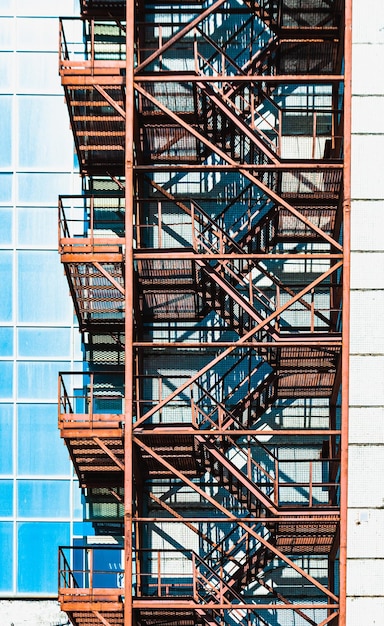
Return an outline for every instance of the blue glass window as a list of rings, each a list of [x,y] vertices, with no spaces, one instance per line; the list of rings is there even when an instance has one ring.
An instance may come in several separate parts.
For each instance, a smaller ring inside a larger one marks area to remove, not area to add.
[[[14,20],[6,17],[1,19],[0,20],[0,31],[1,35],[0,40],[0,50],[5,51],[12,51],[14,47]],[[0,10],[2,14],[9,14],[7,10],[9,7],[3,7],[4,1],[2,1],[0,6]],[[5,5],[9,2],[9,0],[5,0]]]
[[[70,357],[70,350],[71,346],[70,339],[70,328],[20,328],[18,331],[18,346],[19,356],[24,357],[64,357]]]
[[[13,79],[14,75],[13,64],[13,57],[12,53],[5,53],[0,53],[0,89],[2,93],[13,93]]]
[[[18,244],[23,245],[45,247],[57,248],[57,209],[53,208],[18,208]]]
[[[19,321],[24,322],[67,323],[71,318],[71,301],[68,295],[68,288],[57,253],[53,251],[19,251],[18,256]]]
[[[58,518],[69,518],[70,514],[70,481],[48,480],[19,480],[18,485],[17,512],[19,517]]]
[[[12,517],[13,513],[13,480],[0,480],[0,517]]]
[[[18,183],[18,202],[24,204],[35,203],[39,205],[48,204],[53,207],[57,205],[57,198],[59,194],[72,193],[71,183],[72,179],[69,174],[51,173],[19,173],[17,177]],[[80,184],[80,179],[78,179],[79,187],[74,193],[81,193]]]
[[[57,554],[59,545],[68,545],[70,538],[70,525],[66,522],[20,522],[18,526],[18,591],[26,593],[57,593]]]
[[[70,475],[70,465],[68,452],[60,436],[57,425],[57,404],[20,404],[17,409],[18,413],[18,474],[29,475]]]
[[[83,519],[84,513],[84,506],[82,493],[80,488],[76,482],[75,485],[73,495],[73,514],[75,519],[79,520]],[[80,533],[84,535],[86,533]],[[89,533],[92,534],[94,533]]]
[[[6,173],[0,173],[0,202],[3,204],[10,204],[12,201],[12,183],[13,175]]]
[[[62,94],[62,89],[57,70],[57,53],[47,53],[42,55],[41,53],[19,53],[18,58],[17,87],[17,92],[24,94],[36,94],[40,93],[49,94]]]
[[[0,327],[0,336],[1,356],[12,356],[13,352],[13,328],[8,326],[6,327]]]
[[[12,211],[9,209],[0,209],[0,244],[12,244]]]
[[[12,252],[0,251],[0,283],[1,287],[0,310],[0,321],[11,321],[12,317],[12,281],[13,267]]]
[[[12,591],[12,581],[13,559],[13,526],[11,522],[0,522],[0,561],[1,565],[0,570],[0,590],[4,592],[8,591]]]
[[[10,167],[12,163],[12,96],[0,96],[0,135],[1,139],[0,146],[0,167]]]
[[[17,364],[18,378],[18,399],[36,399],[53,400],[57,399],[57,387],[58,373],[60,370],[67,371],[71,368],[69,362],[42,362],[30,361],[26,362],[22,361]]]
[[[73,164],[73,139],[67,121],[67,110],[62,98],[58,96],[19,96],[19,103],[19,164],[19,168],[37,168],[48,171],[71,171]]]
[[[4,398],[8,398],[12,399],[13,393],[13,361],[0,361],[0,397]]]
[[[0,454],[0,470],[1,474],[11,474],[13,466],[12,441],[13,441],[12,435],[13,425],[13,408],[12,404],[0,403],[0,433],[1,449],[8,452],[5,454]]]

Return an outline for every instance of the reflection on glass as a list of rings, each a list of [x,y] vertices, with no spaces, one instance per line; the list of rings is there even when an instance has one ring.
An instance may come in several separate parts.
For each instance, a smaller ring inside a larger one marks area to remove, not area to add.
[[[0,361],[0,398],[7,398],[11,399],[13,395],[13,361]]]
[[[68,545],[70,536],[70,525],[66,522],[22,522],[18,525],[18,578],[17,582],[18,592],[33,593],[57,593],[57,561],[53,555],[57,554],[59,545]]]
[[[12,213],[10,209],[0,209],[0,244],[12,244]]]
[[[12,163],[12,100],[11,96],[0,96],[0,135],[1,139],[0,144],[0,167],[10,167]]]
[[[13,482],[10,480],[0,480],[0,517],[12,517],[13,513]]]
[[[61,96],[19,96],[19,113],[20,117],[18,139],[19,137],[19,168],[37,168],[48,171],[71,171],[73,161],[72,152],[73,141],[68,124],[63,123],[67,118],[67,111]]]
[[[17,513],[19,517],[58,518],[69,518],[70,512],[70,485],[69,481],[48,480],[18,480]]]
[[[22,328],[18,329],[18,352],[21,357],[59,357],[70,358],[70,328]]]
[[[12,282],[13,268],[12,253],[10,252],[0,251],[0,283],[1,287],[0,310],[0,321],[11,321],[12,317]]]
[[[40,322],[65,324],[70,317],[71,306],[68,296],[68,289],[58,257],[57,252],[39,251],[19,251],[18,256],[18,274],[19,322]],[[40,298],[35,298],[38,293]]]
[[[57,397],[57,386],[58,372],[61,370],[68,370],[71,365],[67,362],[56,362],[22,361],[17,364],[18,380],[18,388],[17,390],[19,399],[41,399],[55,401]]]
[[[4,592],[12,591],[12,580],[13,558],[13,526],[11,522],[0,522],[0,560],[1,564],[0,571],[0,590]]]
[[[69,475],[71,470],[67,451],[60,437],[57,425],[57,404],[31,404],[19,404],[17,411],[18,417],[18,462],[17,469],[19,474],[26,475]]]
[[[12,451],[13,425],[13,408],[12,404],[0,403],[0,435],[1,447],[3,451],[7,451],[7,454],[0,454],[0,474],[11,474],[13,470],[13,455]]]
[[[45,248],[57,248],[57,211],[55,207],[48,208],[28,207],[28,208],[18,208],[18,245],[33,246]]]

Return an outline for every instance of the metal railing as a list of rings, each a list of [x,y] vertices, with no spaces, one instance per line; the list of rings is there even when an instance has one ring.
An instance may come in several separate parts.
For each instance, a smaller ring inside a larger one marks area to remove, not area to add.
[[[124,413],[124,388],[123,375],[112,371],[103,372],[60,372],[58,382],[59,408],[59,427],[63,429],[84,427],[93,428],[104,428],[121,427]]]
[[[94,252],[121,253],[125,240],[125,199],[121,196],[89,195],[81,196],[60,196],[58,206],[58,229],[59,249],[60,253],[81,253]]]
[[[95,600],[116,601],[123,593],[124,580],[123,559],[123,551],[120,546],[81,546],[77,547],[69,546],[59,547],[58,581],[59,595],[70,596],[72,600]]]
[[[93,20],[85,21],[79,18],[61,18],[59,33],[59,67],[60,73],[73,74],[91,74],[105,73],[106,69],[109,73],[120,74],[121,70],[125,68],[126,60],[126,36],[123,24],[118,24],[114,22],[104,22]]]
[[[236,597],[236,593],[228,584],[222,565],[215,571],[205,559],[192,550],[158,549],[142,549],[132,551],[134,565],[132,597],[181,598],[188,598],[203,606],[205,602],[228,603],[228,597]],[[124,592],[123,550],[120,546],[99,546],[59,547],[58,587],[60,595],[72,600],[111,600],[121,598]]]

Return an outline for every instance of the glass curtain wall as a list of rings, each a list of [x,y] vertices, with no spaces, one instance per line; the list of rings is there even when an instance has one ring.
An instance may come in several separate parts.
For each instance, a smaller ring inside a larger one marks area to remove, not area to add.
[[[59,15],[77,15],[79,10],[76,0],[0,0],[0,369],[0,563],[0,593],[2,597],[33,596],[57,596],[57,546],[70,543],[76,535],[84,535],[80,495],[66,451],[57,428],[57,380],[59,370],[82,369],[80,342],[67,285],[57,251],[57,195],[79,193],[81,185],[73,148],[68,116],[58,75],[57,58]]]

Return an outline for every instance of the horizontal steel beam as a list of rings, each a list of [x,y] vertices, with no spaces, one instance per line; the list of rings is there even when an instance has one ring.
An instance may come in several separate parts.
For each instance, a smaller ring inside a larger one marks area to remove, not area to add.
[[[189,259],[193,260],[206,259],[214,260],[223,259],[306,259],[343,259],[343,254],[321,253],[245,253],[199,253],[182,249],[153,249],[149,252],[148,248],[134,251],[134,258],[138,260],[149,259]]]
[[[161,426],[147,429],[135,429],[136,434],[152,436],[164,436],[169,437],[169,435],[189,435],[206,437],[210,438],[212,435],[233,437],[238,436],[267,437],[275,435],[280,436],[294,436],[311,437],[327,435],[340,435],[342,430],[318,429],[279,429],[275,430],[239,429],[223,429],[217,428],[196,430],[194,427],[172,427]]]
[[[207,76],[188,73],[173,73],[160,72],[144,75],[135,74],[135,83],[152,82],[160,83],[161,82],[181,82],[185,83],[192,82],[203,82],[238,83],[242,82],[249,83],[255,83],[264,82],[272,84],[299,84],[303,83],[310,84],[331,84],[341,82],[345,79],[342,74],[330,75],[325,74],[313,75],[309,74],[303,75],[257,75],[253,74],[230,76],[223,74],[219,74]]]
[[[134,167],[134,171],[176,171],[174,172],[185,171],[199,172],[208,171],[223,171],[227,172],[238,169],[251,170],[256,172],[273,171],[277,170],[282,171],[300,170],[311,171],[336,170],[343,171],[343,166],[341,161],[323,160],[312,160],[296,162],[283,161],[279,163],[271,164],[264,164],[260,165],[243,163],[231,166],[219,164],[197,164],[193,165],[185,164],[166,164],[162,163],[158,164],[153,163],[136,165]]]
[[[267,610],[272,611],[302,609],[315,609],[319,610],[326,609],[332,609],[336,611],[339,607],[338,603],[318,602],[310,603],[298,602],[293,605],[270,603],[237,603],[233,605],[226,603],[219,603],[207,602],[203,604],[195,602],[192,600],[176,600],[175,597],[163,600],[159,599],[154,600],[150,597],[141,599],[133,599],[133,608],[140,609],[173,609],[177,610],[184,609],[197,609],[201,610],[218,609],[232,611],[246,609],[254,611],[259,610]]]
[[[267,523],[277,523],[284,522],[306,524],[312,522],[324,523],[326,522],[337,523],[341,517],[335,510],[335,514],[331,514],[327,510],[326,515],[308,514],[308,519],[304,516],[295,516],[290,514],[284,517],[280,516],[277,521],[276,517],[242,517],[241,521],[245,523],[254,523],[258,522]],[[216,516],[209,516],[199,517],[195,516],[180,518],[171,517],[167,518],[161,517],[136,517],[132,520],[135,524],[152,522],[159,523],[165,522],[182,523],[188,522],[189,523],[218,523],[227,524],[231,522],[237,523],[239,518],[235,516],[229,517],[222,517]]]
[[[342,341],[339,334],[335,334],[336,337],[328,336],[325,340],[323,336],[316,338],[316,336],[305,339],[299,337],[300,341],[295,337],[290,340],[282,340],[263,342],[243,342],[240,347],[253,348],[275,348],[305,346],[305,347],[334,346],[341,347]],[[211,341],[180,342],[150,341],[133,342],[134,348],[155,348],[163,347],[178,348],[190,348],[195,349],[200,347],[205,349],[210,348],[221,348],[233,346],[233,342]],[[215,330],[211,328],[207,330]]]

